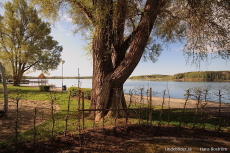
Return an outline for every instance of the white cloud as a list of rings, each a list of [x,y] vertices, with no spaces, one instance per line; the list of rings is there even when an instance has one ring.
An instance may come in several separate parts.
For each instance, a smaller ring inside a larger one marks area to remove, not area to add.
[[[65,31],[65,30],[61,24],[59,24],[55,27],[60,31]]]
[[[62,15],[62,20],[63,18],[66,22],[71,23],[72,23],[72,19],[67,15],[69,14],[66,14]]]
[[[74,35],[71,33],[67,33],[64,35],[69,36]]]

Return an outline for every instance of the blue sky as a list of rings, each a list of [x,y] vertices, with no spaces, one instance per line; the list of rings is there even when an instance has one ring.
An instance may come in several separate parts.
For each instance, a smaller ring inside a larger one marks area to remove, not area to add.
[[[58,44],[63,46],[62,59],[65,60],[65,64],[63,66],[64,76],[78,76],[78,68],[79,68],[81,76],[92,76],[92,60],[89,60],[89,56],[87,56],[83,48],[86,44],[84,37],[82,37],[80,33],[74,35],[72,32],[73,26],[71,23],[71,19],[64,14],[60,21],[55,23],[52,29],[51,35],[60,43]],[[215,71],[230,70],[229,61],[226,61],[219,58],[217,59],[209,59],[208,62],[203,62],[200,67],[195,66],[197,65],[186,64],[186,59],[181,51],[183,47],[183,44],[173,44],[168,47],[171,49],[164,49],[161,54],[156,63],[152,63],[151,61],[145,62],[140,62],[134,71],[131,76],[141,75],[162,74],[172,75],[178,73],[193,71]],[[62,76],[62,67],[60,63],[57,70],[51,71],[50,72],[49,76]],[[38,72],[33,72],[25,75],[38,76],[41,72],[37,71]],[[8,0],[1,0],[2,3]],[[2,15],[2,7],[1,10]]]

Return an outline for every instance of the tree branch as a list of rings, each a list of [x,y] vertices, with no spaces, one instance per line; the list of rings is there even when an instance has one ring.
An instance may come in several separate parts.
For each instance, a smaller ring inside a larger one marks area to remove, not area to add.
[[[125,56],[126,50],[123,50],[121,46],[123,42],[123,41],[125,22],[127,14],[127,1],[125,0],[118,0],[117,5],[116,11],[113,23],[113,43],[115,51],[116,56],[117,55],[115,63],[116,66],[118,66],[122,60],[123,60]]]
[[[24,71],[27,71],[28,70],[36,64],[40,62],[38,61],[37,61],[32,64],[26,67],[25,65],[24,67]]]
[[[75,0],[70,0],[70,3],[76,4],[82,11],[83,13],[89,21],[93,24],[95,23],[95,20],[92,14],[88,8],[82,3]]]
[[[178,16],[174,16],[171,11],[170,11],[166,9],[162,11],[169,15],[173,18],[175,19],[179,19],[179,17]]]
[[[161,11],[161,8],[165,5],[166,1],[167,0],[159,0],[157,1],[147,0],[145,8],[145,10],[142,14],[142,16],[138,26],[130,35],[122,45],[123,45],[124,49],[128,49],[130,46],[130,50],[129,52],[124,59],[116,69],[111,76],[111,77],[115,84],[120,85],[119,83],[123,83],[130,75],[133,71],[139,62],[141,58],[148,40],[154,24],[157,17]]]

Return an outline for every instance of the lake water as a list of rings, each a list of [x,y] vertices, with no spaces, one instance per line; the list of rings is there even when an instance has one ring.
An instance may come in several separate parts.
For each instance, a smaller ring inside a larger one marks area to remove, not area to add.
[[[192,88],[199,87],[204,88],[210,86],[210,91],[208,92],[212,95],[210,96],[212,101],[218,101],[218,97],[214,95],[217,94],[219,89],[222,92],[227,92],[221,88],[225,87],[223,86],[228,86],[230,89],[230,82],[186,82],[166,81],[159,81],[139,80],[129,79],[125,82],[124,87],[124,92],[128,94],[130,90],[134,90],[134,94],[140,94],[140,88],[144,88],[146,94],[146,90],[150,87],[152,87],[152,90],[157,93],[153,96],[162,97],[163,91],[166,90],[166,93],[170,95],[171,98],[184,98],[185,90]],[[63,79],[63,85],[67,85],[67,88],[73,86],[78,86],[78,79]],[[80,79],[80,86],[83,88],[92,88],[92,80],[90,79]],[[62,79],[46,79],[48,80],[48,84],[53,84],[57,86],[55,87],[61,87],[62,85]],[[229,95],[227,96],[223,96],[224,99],[221,99],[225,102],[226,102],[230,103],[230,99]],[[30,85],[34,85],[36,84],[32,84]],[[168,95],[165,96],[168,97]]]

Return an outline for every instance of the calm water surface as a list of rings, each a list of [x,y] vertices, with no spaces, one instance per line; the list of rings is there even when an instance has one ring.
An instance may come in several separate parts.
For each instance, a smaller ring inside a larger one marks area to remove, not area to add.
[[[230,82],[185,82],[165,81],[157,81],[141,80],[137,80],[129,79],[125,82],[124,87],[124,89],[125,93],[129,93],[130,89],[131,91],[132,89],[135,94],[140,94],[140,90],[137,89],[144,88],[145,92],[150,86],[154,92],[156,92],[155,96],[160,97],[162,97],[163,91],[166,90],[166,93],[170,95],[171,98],[184,98],[185,90],[192,88],[199,87],[204,88],[210,86],[211,100],[216,101],[218,97],[214,97],[213,95],[223,88],[225,86],[226,86],[230,87]],[[63,85],[67,85],[67,88],[73,86],[78,86],[78,79],[63,79]],[[83,88],[92,88],[92,80],[90,79],[81,79],[80,82],[80,86]],[[55,87],[61,87],[62,85],[62,79],[46,79],[48,80],[48,84],[53,84],[57,86]],[[229,97],[225,97],[225,102],[229,102],[230,103]],[[33,85],[37,85],[35,84],[30,84]],[[166,97],[168,97],[167,94]]]

